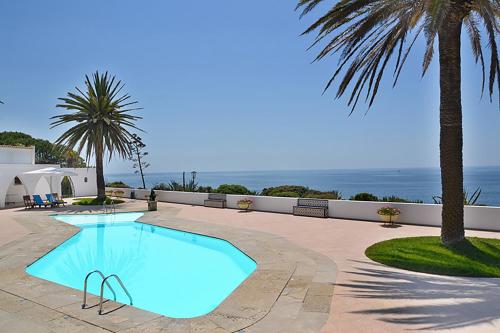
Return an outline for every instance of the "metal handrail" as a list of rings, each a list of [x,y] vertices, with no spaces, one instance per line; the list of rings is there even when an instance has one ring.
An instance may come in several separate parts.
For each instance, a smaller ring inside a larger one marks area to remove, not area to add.
[[[111,204],[110,202],[111,208],[109,208],[110,212],[110,214],[112,213],[116,213],[116,209],[114,200],[112,198],[111,200]],[[107,206],[106,201],[103,201],[103,208],[104,214],[107,214],[108,212],[108,204]]]
[[[99,309],[98,314],[101,315],[102,313],[103,296],[104,288],[104,284],[107,283],[107,280],[112,277],[114,277],[118,282],[127,295],[130,301],[130,305],[133,305],[132,297],[128,291],[119,277],[115,274],[111,274],[105,278],[104,279],[101,284],[100,294],[100,298]]]
[[[87,290],[87,285],[88,279],[92,274],[97,273],[100,275],[104,282],[106,278],[104,275],[101,271],[97,270],[95,270],[93,271],[88,273],[85,278],[84,283],[84,293],[83,300],[82,309],[85,309],[86,304]],[[106,283],[109,288],[113,294],[114,299],[116,302],[116,294],[115,292],[109,283],[106,280]]]

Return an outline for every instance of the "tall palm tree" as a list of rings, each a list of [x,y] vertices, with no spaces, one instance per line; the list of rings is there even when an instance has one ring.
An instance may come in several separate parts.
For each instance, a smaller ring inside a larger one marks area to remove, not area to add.
[[[314,22],[303,34],[317,32],[313,45],[325,43],[315,60],[322,60],[326,55],[339,53],[339,62],[335,71],[325,87],[325,92],[339,75],[343,76],[337,89],[336,98],[340,97],[350,90],[348,102],[352,113],[361,97],[371,106],[378,91],[380,82],[390,60],[394,57],[394,86],[418,36],[425,35],[426,47],[423,59],[423,76],[427,70],[434,54],[434,44],[437,37],[438,44],[440,75],[440,159],[443,203],[441,237],[443,244],[450,244],[462,241],[464,237],[463,174],[462,149],[463,145],[461,93],[461,38],[462,26],[467,31],[475,61],[481,63],[483,78],[482,90],[485,84],[485,65],[482,37],[486,37],[490,52],[488,87],[490,99],[500,83],[500,71],[496,39],[499,28],[498,23],[500,0],[342,0],[335,3],[327,12]],[[324,0],[300,0],[296,8],[302,10],[301,17],[311,12],[316,6],[325,2]]]
[[[63,103],[56,106],[73,112],[52,117],[57,120],[52,123],[52,128],[63,124],[76,123],[59,137],[55,143],[63,146],[69,150],[75,150],[80,154],[84,148],[87,162],[95,155],[98,196],[99,201],[105,200],[105,184],[103,170],[103,157],[107,153],[110,160],[115,152],[122,158],[129,158],[131,153],[130,146],[132,135],[128,129],[138,129],[133,122],[142,118],[128,113],[140,109],[132,107],[137,101],[130,101],[129,94],[120,94],[124,85],[119,81],[115,81],[115,76],[111,77],[107,73],[101,74],[97,71],[90,77],[85,75],[85,92],[76,87],[77,93],[69,92],[65,98],[59,98]]]

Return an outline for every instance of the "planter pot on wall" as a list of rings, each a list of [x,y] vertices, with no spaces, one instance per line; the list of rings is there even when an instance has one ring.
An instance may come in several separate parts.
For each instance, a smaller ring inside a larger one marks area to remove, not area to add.
[[[151,211],[156,211],[157,209],[157,201],[149,201],[148,199],[148,210]]]
[[[247,203],[241,202],[243,203],[238,203],[238,207],[242,210],[249,210],[251,206],[251,203]]]

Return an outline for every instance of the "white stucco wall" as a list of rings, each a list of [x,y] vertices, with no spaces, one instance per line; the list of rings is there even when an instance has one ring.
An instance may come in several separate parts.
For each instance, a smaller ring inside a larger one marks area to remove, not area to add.
[[[97,195],[96,172],[96,168],[62,168],[62,169],[77,173],[79,175],[70,177],[73,184],[74,194],[75,197],[92,196]],[[59,189],[60,187],[60,181],[59,183]]]
[[[401,214],[398,222],[409,224],[435,226],[441,226],[441,205],[427,204],[399,203],[373,202],[342,200],[329,200],[329,216],[333,218],[359,220],[380,222],[380,218],[377,213],[378,209],[385,206],[390,206],[400,209]],[[227,207],[237,209],[237,201],[241,199],[248,198],[253,201],[252,210],[292,214],[293,210],[293,206],[297,204],[297,198],[273,197],[242,195],[227,195]],[[465,206],[465,228],[474,229],[500,231],[500,207],[474,206]],[[195,205],[203,205],[203,201],[208,198],[208,194],[204,193],[160,191],[156,191],[158,201]],[[145,196],[149,194],[149,190],[136,190],[136,198],[144,200]],[[124,197],[130,197],[131,189],[119,189],[124,191]]]
[[[35,147],[9,146],[0,146],[0,164],[35,164]]]

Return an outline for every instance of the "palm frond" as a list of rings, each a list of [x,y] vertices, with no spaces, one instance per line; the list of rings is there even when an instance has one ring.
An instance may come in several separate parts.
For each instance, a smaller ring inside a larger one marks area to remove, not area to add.
[[[485,32],[491,53],[488,86],[490,97],[493,96],[495,80],[500,90],[500,66],[498,58],[498,47],[495,38],[499,30],[498,20],[500,4],[500,0],[469,0],[459,4],[452,0],[342,0],[337,2],[305,30],[303,34],[316,33],[310,49],[323,44],[314,61],[322,60],[328,55],[339,54],[337,67],[326,84],[323,92],[327,91],[341,75],[335,96],[338,99],[350,90],[347,103],[351,108],[351,114],[356,107],[363,91],[368,108],[372,106],[379,89],[385,71],[390,63],[394,61],[393,86],[397,84],[403,68],[418,38],[424,35],[426,42],[422,65],[422,76],[426,73],[434,57],[434,45],[437,37],[450,15],[457,15],[461,18],[469,36],[475,61],[480,63],[484,74],[485,64],[481,35]],[[300,10],[301,17],[309,14],[326,0],[299,0],[296,10]],[[479,28],[479,20],[484,24],[484,29]],[[485,78],[483,73],[483,92]]]
[[[62,145],[68,149],[75,149],[79,154],[84,150],[87,161],[98,151],[108,154],[110,160],[115,153],[124,159],[130,156],[130,143],[132,136],[130,129],[142,131],[134,124],[140,117],[129,113],[142,109],[132,107],[137,101],[129,101],[131,97],[127,94],[121,94],[124,85],[106,72],[102,75],[97,71],[90,76],[85,75],[85,89],[75,88],[76,92],[69,92],[66,97],[58,98],[62,102],[55,106],[72,112],[52,117],[51,128],[70,123],[75,125],[66,131],[56,140],[56,144]]]

